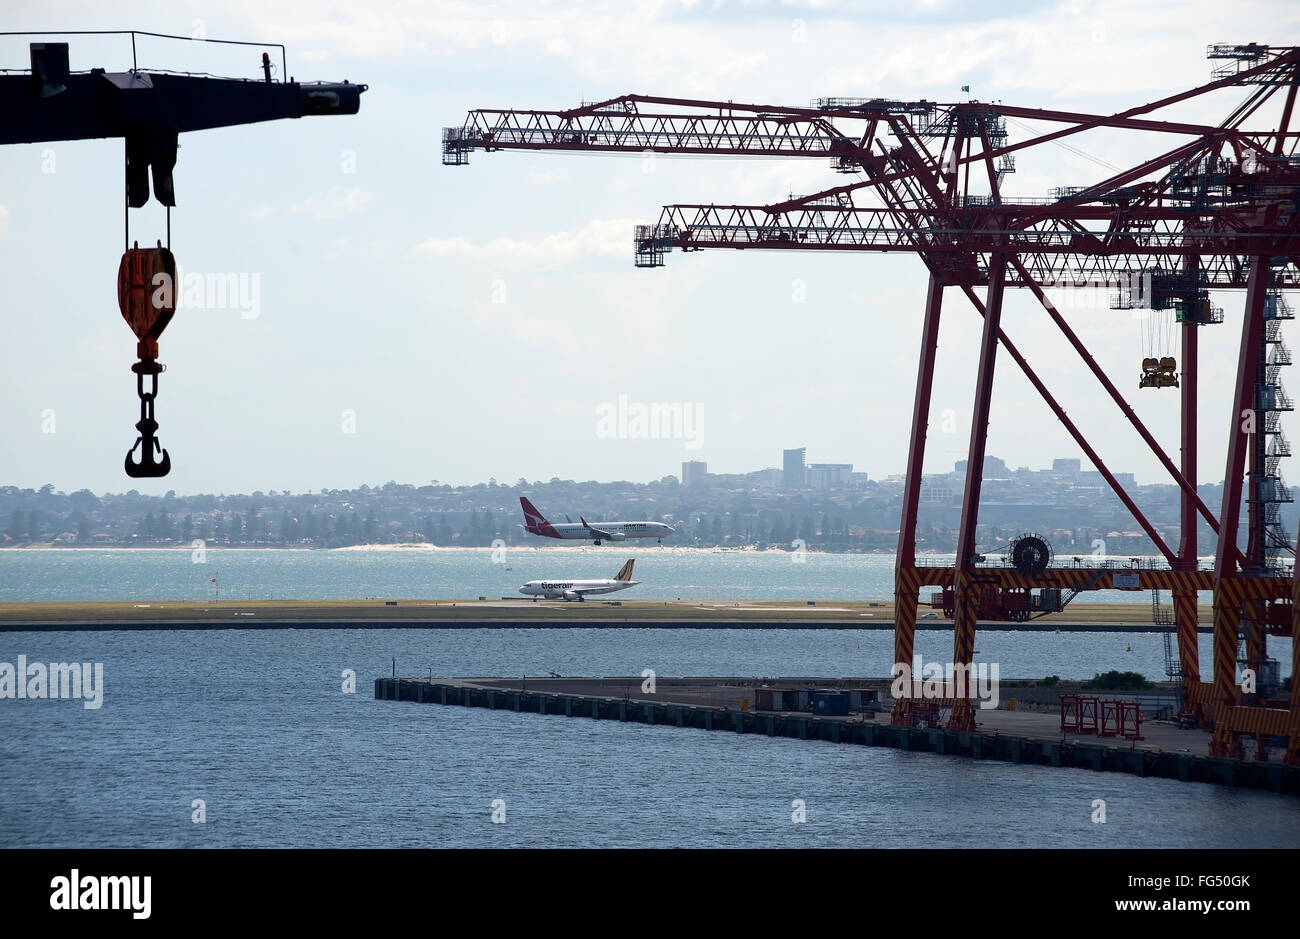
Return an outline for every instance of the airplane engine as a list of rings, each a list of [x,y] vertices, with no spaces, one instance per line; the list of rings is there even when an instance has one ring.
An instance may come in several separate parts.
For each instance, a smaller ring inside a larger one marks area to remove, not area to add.
[[[621,542],[626,539],[626,535],[621,532],[613,532],[608,536],[608,540],[614,542]]]
[[[581,594],[574,591],[564,591],[562,596],[565,601],[581,600]]]

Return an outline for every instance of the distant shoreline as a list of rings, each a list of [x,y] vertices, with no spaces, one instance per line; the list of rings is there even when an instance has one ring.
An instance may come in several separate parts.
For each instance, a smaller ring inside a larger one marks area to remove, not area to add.
[[[325,553],[337,552],[360,553],[490,553],[499,549],[488,546],[441,546],[422,543],[355,545],[327,548],[296,545],[238,545],[206,544],[205,549],[213,554],[228,551],[247,551]],[[49,543],[17,546],[0,546],[0,554],[11,552],[90,552],[123,551],[191,552],[196,549],[190,544],[164,545],[54,545]],[[662,544],[644,545],[657,553],[692,554],[731,554],[794,555],[795,551],[782,547],[770,546],[760,551],[756,546],[719,547],[702,547]],[[504,550],[511,552],[545,553],[588,548],[613,555],[643,546],[627,542],[597,546],[585,541],[574,541],[568,544],[525,544],[507,545]],[[819,556],[894,556],[897,551],[890,549],[830,551],[806,547],[803,553]],[[917,551],[918,560],[955,559],[953,552],[927,552]],[[1152,559],[1156,555],[1106,555],[1109,560]],[[1214,555],[1202,555],[1197,560],[1212,563]],[[1072,552],[1060,551],[1057,557],[1074,557]],[[1092,557],[1091,552],[1080,552],[1079,557]]]
[[[229,545],[208,543],[204,548],[210,552],[230,551],[369,552],[492,552],[499,549],[488,546],[442,546],[419,543],[344,546],[333,548],[312,547],[297,545]],[[164,545],[56,545],[48,543],[16,546],[0,546],[0,552],[149,551],[188,552],[195,550],[190,544]],[[773,554],[795,554],[791,549],[769,546],[761,551],[753,546],[721,547],[701,547],[663,544],[643,545],[625,542],[599,546],[600,551],[617,553],[622,550],[634,550],[641,547],[651,547],[657,552],[712,554],[726,553]],[[510,552],[535,552],[565,550],[595,546],[587,542],[576,541],[566,545],[508,545],[503,549]],[[895,551],[882,549],[843,551],[828,551],[806,547],[805,553],[821,555],[894,555]],[[918,554],[918,557],[952,557],[951,553]]]

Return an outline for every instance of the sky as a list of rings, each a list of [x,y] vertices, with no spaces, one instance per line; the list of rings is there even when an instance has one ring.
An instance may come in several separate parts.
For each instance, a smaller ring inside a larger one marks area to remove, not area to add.
[[[845,182],[823,161],[475,152],[462,168],[441,165],[440,133],[477,107],[561,108],[629,93],[802,105],[823,95],[945,100],[977,99],[1106,114],[1207,82],[1209,42],[1296,43],[1300,6],[1284,2],[912,4],[809,2],[692,3],[138,2],[129,9],[55,0],[37,7],[5,0],[7,29],[141,29],[190,37],[283,42],[292,78],[367,83],[358,116],[309,118],[193,133],[181,137],[171,244],[183,273],[203,282],[231,274],[243,288],[238,297],[186,296],[161,341],[163,373],[155,412],[174,470],[163,480],[129,480],[121,460],[135,438],[134,338],[116,308],[115,275],[122,248],[121,141],[85,141],[0,148],[0,263],[8,341],[0,345],[0,485],[165,493],[315,490],[365,484],[579,479],[648,481],[679,472],[682,460],[703,459],[714,473],[779,466],[782,448],[805,446],[809,462],[851,463],[877,480],[905,469],[926,279],[920,260],[903,255],[756,251],[673,253],[659,270],[632,266],[632,228],[674,202],[769,203]],[[1113,468],[1149,484],[1169,479],[1025,290],[1007,298],[1003,327]],[[1177,393],[1136,390],[1144,323],[1090,295],[1056,303],[1176,460],[1178,445]],[[926,472],[945,472],[966,455],[980,317],[952,290],[946,299]],[[988,450],[1016,468],[1083,454],[1005,355],[998,365]],[[1085,155],[1049,145],[1021,155],[1006,193],[1042,196],[1053,186],[1086,184],[1155,154],[1167,140],[1120,134],[1079,140]],[[1221,480],[1243,294],[1220,294],[1227,322],[1201,331],[1202,480]],[[140,65],[255,77],[260,56],[256,50],[140,38]],[[648,439],[607,416],[655,404],[674,405],[696,423],[670,439]],[[69,36],[73,69],[130,67],[127,38]],[[163,235],[163,212],[154,202],[130,214],[132,237],[147,245]],[[1180,118],[1218,122],[1240,99],[1236,93],[1178,109]],[[0,37],[0,68],[26,68],[28,37]]]

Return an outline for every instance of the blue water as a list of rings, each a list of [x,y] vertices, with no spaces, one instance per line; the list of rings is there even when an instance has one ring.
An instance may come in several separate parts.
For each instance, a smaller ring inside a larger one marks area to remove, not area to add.
[[[342,846],[858,846],[1207,847],[1300,845],[1300,801],[1275,795],[1113,774],[1014,765],[855,746],[375,700],[372,681],[398,665],[398,674],[635,674],[650,666],[663,675],[879,674],[889,654],[890,633],[805,631],[549,630],[340,630],[0,634],[0,661],[103,661],[104,706],[88,711],[75,701],[0,701],[0,845],[53,847]],[[1075,675],[1148,653],[1114,651],[1129,640],[1118,635],[989,634],[980,637],[981,654]],[[946,656],[950,637],[933,632],[918,637],[923,656]],[[807,824],[790,822],[794,798],[807,803]],[[1092,824],[1093,799],[1106,800],[1107,823]],[[489,821],[495,799],[505,799],[506,824]],[[343,670],[357,671],[356,693],[342,692]],[[206,824],[191,821],[195,798],[206,801]]]
[[[638,675],[646,667],[663,676],[880,676],[892,661],[892,632],[863,630],[336,630],[0,633],[0,662],[103,662],[105,703],[96,711],[67,700],[0,700],[0,845],[127,847],[206,846],[1126,846],[1300,846],[1300,804],[1290,798],[1202,785],[792,740],[373,700],[373,680],[392,671],[408,675]],[[208,598],[217,575],[224,599],[501,596],[526,580],[548,576],[608,576],[631,551],[583,547],[510,551],[502,564],[487,551],[396,552],[212,550],[196,565],[189,550],[0,551],[0,600],[179,600]],[[637,549],[638,596],[714,599],[889,599],[893,560],[886,556],[808,555],[802,564],[783,554],[707,553]],[[1002,677],[1084,677],[1113,668],[1164,678],[1163,639],[1155,634],[984,632],[978,637],[976,662],[998,663]],[[916,650],[928,660],[951,658],[951,632],[921,631]],[[1289,672],[1290,643],[1271,639],[1270,651]],[[1106,800],[1107,824],[1091,823],[1094,799]],[[505,799],[506,824],[489,821],[496,799]],[[807,823],[790,821],[795,798],[806,803]],[[344,670],[356,671],[356,693],[342,692]],[[205,801],[206,823],[192,822],[195,799]],[[1202,662],[1210,661],[1209,636],[1201,638]]]
[[[894,556],[806,553],[802,556],[780,551],[698,551],[642,544],[594,547],[512,548],[497,556],[489,549],[306,550],[206,548],[200,555],[189,549],[9,549],[0,551],[0,601],[51,601],[211,600],[218,588],[222,599],[460,598],[518,596],[518,587],[530,579],[612,578],[626,558],[635,557],[637,586],[623,596],[643,599],[892,601]],[[1090,602],[1149,602],[1149,592],[1093,591],[1085,599]]]

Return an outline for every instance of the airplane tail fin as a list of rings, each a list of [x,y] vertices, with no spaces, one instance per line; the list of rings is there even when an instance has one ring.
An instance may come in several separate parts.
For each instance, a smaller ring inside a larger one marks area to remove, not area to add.
[[[632,578],[635,559],[629,559],[619,570],[614,579],[618,581],[630,581]]]
[[[520,501],[525,519],[525,527],[530,530],[538,528],[540,525],[547,524],[547,520],[526,497],[520,497]]]

